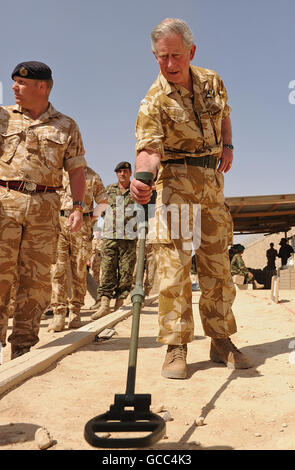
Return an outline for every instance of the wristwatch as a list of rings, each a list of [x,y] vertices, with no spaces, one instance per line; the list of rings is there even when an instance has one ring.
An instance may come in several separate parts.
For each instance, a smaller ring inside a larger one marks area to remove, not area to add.
[[[227,148],[232,151],[234,150],[234,146],[230,144],[223,144],[223,147]]]
[[[82,201],[73,201],[73,209],[74,211],[78,211],[83,213],[83,209],[85,208],[85,203]]]
[[[73,208],[74,211],[78,211],[82,213],[83,213],[83,209],[82,206],[78,205],[75,205]]]

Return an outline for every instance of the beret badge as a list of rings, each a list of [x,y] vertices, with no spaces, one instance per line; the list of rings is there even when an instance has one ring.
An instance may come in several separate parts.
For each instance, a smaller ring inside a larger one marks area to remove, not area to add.
[[[26,77],[28,74],[28,72],[26,68],[25,67],[21,67],[20,71],[19,72],[22,77]]]

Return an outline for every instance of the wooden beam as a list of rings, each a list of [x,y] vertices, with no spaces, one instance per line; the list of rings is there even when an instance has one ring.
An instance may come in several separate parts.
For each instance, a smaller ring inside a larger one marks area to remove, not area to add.
[[[13,387],[18,386],[27,379],[35,375],[48,368],[52,363],[93,341],[96,335],[107,328],[110,328],[131,315],[133,311],[133,305],[123,306],[123,307],[117,311],[109,314],[102,318],[91,322],[84,326],[64,336],[38,348],[34,348],[29,352],[0,366],[0,396]],[[158,295],[148,297],[151,302],[155,301],[158,297]]]
[[[236,214],[234,213],[232,214],[233,218],[244,218],[263,217],[270,217],[268,216],[276,217],[280,217],[284,215],[295,215],[295,210],[288,210],[286,211],[280,211],[269,213],[271,212],[256,212],[240,213]]]
[[[274,195],[254,196],[232,197],[225,197],[225,201],[229,206],[252,205],[276,204],[295,203],[295,194],[286,194],[284,195]]]

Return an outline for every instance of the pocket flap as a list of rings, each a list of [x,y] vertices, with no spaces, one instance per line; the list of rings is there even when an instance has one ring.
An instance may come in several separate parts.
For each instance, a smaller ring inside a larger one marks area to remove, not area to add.
[[[67,139],[67,135],[61,132],[57,131],[53,132],[47,133],[41,138],[46,140],[60,145],[64,145],[66,143]]]
[[[188,113],[181,108],[176,106],[163,106],[162,108],[165,113],[168,114],[169,118],[174,121],[177,122],[187,122],[190,120],[189,117]]]
[[[18,130],[20,131],[2,132],[0,134],[0,146],[1,144],[0,152],[0,156],[2,161],[7,162],[12,158],[15,152],[20,141],[21,137],[22,130]]]

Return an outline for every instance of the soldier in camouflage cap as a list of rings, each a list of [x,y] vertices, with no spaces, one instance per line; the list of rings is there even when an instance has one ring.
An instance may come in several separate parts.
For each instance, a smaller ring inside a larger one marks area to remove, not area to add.
[[[253,282],[254,278],[253,274],[248,270],[242,257],[243,251],[244,253],[245,248],[242,244],[237,244],[233,246],[235,246],[235,250],[236,252],[233,256],[230,263],[232,276],[237,275],[245,276],[244,277],[244,284],[247,284]]]
[[[198,305],[205,334],[212,337],[210,355],[212,360],[225,363],[230,367],[247,368],[252,364],[232,343],[229,337],[236,332],[236,323],[231,307],[235,297],[235,289],[231,277],[227,246],[232,242],[232,236],[229,232],[232,223],[229,211],[225,204],[223,192],[223,174],[230,170],[233,159],[233,152],[230,113],[231,109],[227,102],[227,92],[221,79],[215,71],[189,65],[197,51],[191,30],[183,20],[168,18],[155,27],[152,33],[152,49],[160,70],[160,74],[141,103],[136,125],[137,150],[136,171],[158,172],[156,185],[157,193],[156,215],[165,207],[175,206],[179,214],[182,206],[188,207],[190,216],[189,223],[190,230],[194,222],[191,215],[195,205],[201,205],[201,243],[196,252],[198,279],[202,294]],[[185,378],[187,374],[186,360],[187,344],[194,338],[194,325],[192,311],[192,287],[190,279],[191,255],[191,243],[184,243],[184,233],[173,237],[173,225],[168,219],[168,229],[165,236],[156,231],[154,243],[159,275],[159,329],[158,341],[168,345],[166,357],[161,374],[168,378]],[[131,183],[131,193],[137,202],[144,204],[149,201],[153,188],[133,179]]]
[[[119,182],[107,186],[106,190],[108,197],[108,207],[104,218],[103,239],[101,252],[102,254],[100,284],[98,288],[97,302],[91,308],[98,311],[92,314],[91,318],[95,320],[104,316],[110,313],[110,299],[115,298],[115,311],[121,306],[128,295],[132,286],[132,277],[136,260],[136,231],[132,230],[128,231],[128,224],[134,217],[134,201],[131,196],[130,192],[131,164],[128,162],[121,162],[114,168]]]
[[[18,282],[15,301],[13,327],[12,332],[8,339],[12,346],[12,359],[25,353],[37,343],[41,316],[49,302],[51,293],[50,266],[55,263],[57,239],[59,231],[59,219],[60,201],[57,192],[62,186],[62,168],[68,172],[72,189],[72,211],[66,223],[71,234],[81,229],[83,221],[80,203],[84,198],[85,184],[84,168],[86,164],[82,140],[77,124],[70,118],[55,110],[49,100],[49,95],[53,84],[51,70],[45,63],[29,61],[17,65],[12,74],[16,105],[0,107],[0,261],[0,342],[5,346],[9,312],[9,304],[12,285],[17,277]]]

